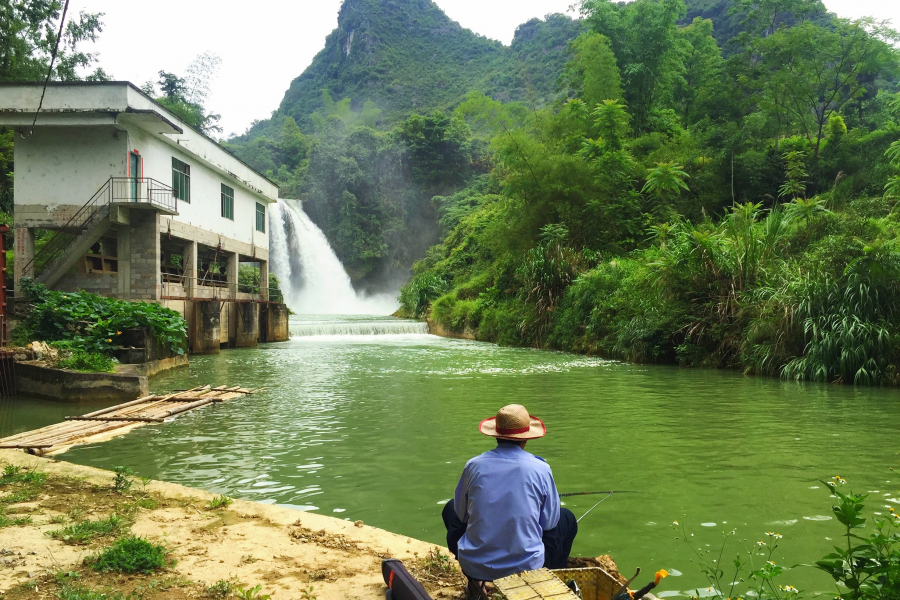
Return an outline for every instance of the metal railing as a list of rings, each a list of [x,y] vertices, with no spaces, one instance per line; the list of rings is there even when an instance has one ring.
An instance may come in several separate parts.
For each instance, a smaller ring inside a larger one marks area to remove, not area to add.
[[[52,236],[25,266],[22,271],[36,278],[51,264],[61,257],[76,238],[104,217],[100,214],[112,204],[145,203],[166,210],[177,212],[177,200],[173,188],[151,178],[110,177],[101,187],[59,230],[54,232]]]
[[[156,207],[177,213],[177,199],[173,188],[152,178],[136,178],[114,177],[109,180],[110,188],[110,203],[148,203]]]
[[[227,299],[239,293],[254,295],[261,295],[261,290],[258,284],[250,284],[211,278],[208,274],[197,277],[191,277],[182,274],[178,275],[163,272],[160,279],[163,297],[176,298],[165,293],[175,288],[184,290],[186,299],[196,299],[186,294],[191,282],[195,283],[197,291],[213,289],[214,299]],[[266,286],[261,289],[268,290],[268,297],[270,302],[283,302],[283,290],[274,286]],[[224,298],[217,295],[221,292],[224,294]],[[204,296],[197,299],[206,299]]]

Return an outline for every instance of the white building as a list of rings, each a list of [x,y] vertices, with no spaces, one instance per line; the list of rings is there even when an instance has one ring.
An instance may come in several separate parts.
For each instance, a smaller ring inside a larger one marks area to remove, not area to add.
[[[68,291],[82,289],[117,298],[163,302],[194,321],[194,302],[208,300],[263,303],[268,300],[268,207],[279,198],[276,185],[197,131],[128,82],[56,82],[48,85],[36,123],[32,128],[43,88],[42,83],[0,83],[0,125],[15,129],[15,280],[29,276],[53,289]],[[239,264],[247,262],[260,269],[261,290],[238,286]],[[222,324],[223,341],[233,340],[237,327]],[[222,320],[234,323],[235,311],[228,311]]]

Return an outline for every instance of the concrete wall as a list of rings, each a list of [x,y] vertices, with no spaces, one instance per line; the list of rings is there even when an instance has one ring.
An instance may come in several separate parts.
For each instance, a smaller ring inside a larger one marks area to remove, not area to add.
[[[119,287],[117,274],[103,274],[95,273],[87,274],[70,272],[65,275],[57,284],[53,286],[55,290],[65,292],[73,292],[84,291],[108,297],[118,297],[118,289]]]
[[[15,136],[14,155],[16,174],[14,185],[17,223],[33,213],[35,219],[43,218],[63,224],[72,214],[71,207],[81,208],[112,176],[126,176],[128,155],[127,135],[113,126],[95,126],[91,127],[36,127],[33,135],[27,137]],[[62,208],[59,215],[53,217],[52,210]]]
[[[181,146],[173,146],[137,127],[128,126],[128,147],[138,150],[142,156],[144,176],[155,179],[169,186],[173,185],[172,158],[176,158],[191,166],[190,193],[190,203],[178,201],[178,215],[172,219],[248,244],[268,249],[268,234],[255,231],[257,201],[267,207],[267,200],[245,189],[239,181],[214,169]],[[234,219],[223,218],[221,212],[221,187],[222,183],[234,189]]]
[[[56,400],[113,400],[122,402],[132,400],[149,394],[148,377],[139,374],[136,369],[128,369],[129,373],[83,373],[48,368],[38,365],[21,362],[16,364],[16,388],[18,393]]]

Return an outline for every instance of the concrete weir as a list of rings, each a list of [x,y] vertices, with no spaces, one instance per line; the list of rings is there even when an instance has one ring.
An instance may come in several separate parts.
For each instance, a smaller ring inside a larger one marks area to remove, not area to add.
[[[260,304],[253,302],[233,302],[231,308],[235,317],[231,322],[235,324],[229,333],[230,343],[233,347],[239,348],[250,347],[257,347],[260,335],[259,319],[260,311]]]
[[[194,318],[194,329],[192,343],[192,353],[197,354],[214,354],[220,352],[221,342],[221,335],[220,331],[221,321],[221,302],[217,300],[195,301],[194,306],[195,313]]]
[[[189,313],[184,315],[188,322],[193,324],[190,333],[190,346],[193,354],[216,354],[224,347],[235,348],[256,347],[259,342],[277,342],[289,340],[289,328],[288,323],[289,311],[285,305],[276,303],[262,303],[250,301],[195,300],[191,302],[185,302],[182,311]]]

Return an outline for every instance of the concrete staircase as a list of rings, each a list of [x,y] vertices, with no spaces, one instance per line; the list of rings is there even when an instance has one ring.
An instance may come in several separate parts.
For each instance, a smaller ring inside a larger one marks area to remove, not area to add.
[[[112,224],[109,213],[109,205],[97,207],[96,213],[82,232],[69,243],[58,257],[44,266],[40,274],[34,280],[51,289],[88,251],[94,245],[108,232]]]

